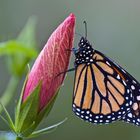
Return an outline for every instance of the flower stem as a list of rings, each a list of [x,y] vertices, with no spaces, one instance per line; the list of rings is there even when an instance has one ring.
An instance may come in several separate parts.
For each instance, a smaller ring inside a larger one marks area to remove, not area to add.
[[[16,140],[22,140],[24,139],[20,137],[16,137]]]
[[[14,76],[12,77],[10,78],[12,79],[10,79],[5,91],[0,99],[0,100],[4,106],[7,106],[11,100],[13,96],[15,93],[19,80],[20,79]],[[0,113],[1,113],[3,109],[0,107]]]

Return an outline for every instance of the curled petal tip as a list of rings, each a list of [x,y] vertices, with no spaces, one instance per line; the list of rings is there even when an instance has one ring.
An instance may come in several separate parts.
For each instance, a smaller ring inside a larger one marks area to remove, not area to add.
[[[75,18],[75,16],[72,12],[69,16],[72,18]]]

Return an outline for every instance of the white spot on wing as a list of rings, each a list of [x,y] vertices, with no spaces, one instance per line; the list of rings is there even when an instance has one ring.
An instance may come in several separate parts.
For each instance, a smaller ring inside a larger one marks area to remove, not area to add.
[[[124,80],[123,83],[125,86],[127,85]]]
[[[138,108],[138,104],[136,103],[134,103],[132,107],[134,109],[132,110],[137,110]]]
[[[138,122],[140,122],[140,119],[137,119]]]
[[[127,93],[131,92],[129,91],[131,90],[127,89]]]
[[[106,120],[106,122],[109,122],[109,120]]]
[[[132,105],[132,101],[130,101],[129,104]]]
[[[121,68],[122,72],[126,73],[126,72],[123,68],[122,70]]]
[[[83,112],[85,111],[81,111],[81,114],[85,113]]]
[[[131,81],[135,84],[136,84],[136,81],[135,80]]]
[[[113,117],[112,120],[115,120],[115,117]]]
[[[134,90],[135,90],[135,86],[133,85],[131,85],[131,89]]]
[[[111,66],[109,62],[107,60],[106,63],[107,65]]]
[[[90,59],[90,62],[93,62],[93,59]]]
[[[101,122],[103,122],[103,120],[98,121]]]
[[[94,117],[97,119],[100,117],[98,116]]]
[[[85,113],[89,114],[91,112],[88,111]]]
[[[80,109],[79,108],[75,109],[79,112],[80,112]]]
[[[91,117],[89,120],[90,121],[92,121]]]
[[[127,104],[126,102],[126,106],[129,106],[128,102]]]
[[[74,109],[76,107],[74,103],[73,105]]]
[[[97,120],[94,120],[95,123],[97,123]]]
[[[130,113],[129,112],[128,117],[132,118],[132,113]]]
[[[120,79],[120,77],[121,76],[117,75],[117,79]]]
[[[77,111],[76,114],[77,115],[79,116],[80,115]]]
[[[140,94],[138,97],[137,95],[137,100],[140,101]]]
[[[111,116],[107,116],[107,118],[111,118]]]

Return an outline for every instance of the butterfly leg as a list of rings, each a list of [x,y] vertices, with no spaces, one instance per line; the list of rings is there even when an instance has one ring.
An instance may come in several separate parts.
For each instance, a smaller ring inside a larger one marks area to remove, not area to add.
[[[79,50],[79,48],[73,48],[71,49],[66,49],[66,51],[72,51],[75,55]]]
[[[70,68],[72,69],[69,69],[66,71],[60,73],[55,77],[61,76],[59,75],[64,74],[68,72],[75,71],[75,68]]]

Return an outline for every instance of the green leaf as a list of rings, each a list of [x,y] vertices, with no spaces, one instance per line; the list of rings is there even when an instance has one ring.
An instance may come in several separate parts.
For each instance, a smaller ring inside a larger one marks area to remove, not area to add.
[[[17,41],[21,42],[22,43],[28,47],[31,48],[32,47],[33,49],[36,45],[35,36],[36,20],[36,16],[35,18],[34,16],[30,18],[24,28],[19,35],[17,39]]]
[[[25,70],[25,68],[27,64],[31,60],[35,58],[36,58],[37,54],[38,54],[36,50],[34,49],[36,48],[31,48],[27,47],[23,44],[19,42],[15,41],[9,41],[5,43],[0,43],[0,55],[7,55],[6,59],[8,68],[11,74],[20,77],[22,76]]]
[[[11,129],[11,130],[15,132],[15,127],[11,118],[8,112],[1,102],[0,103],[5,113],[7,122],[8,122],[9,126]]]
[[[23,102],[20,107],[20,112],[18,117],[19,117],[17,124],[17,126],[16,131],[20,133],[21,133],[27,129],[28,129],[28,128],[35,120],[38,112],[39,104],[39,97],[41,82],[39,82],[39,83],[32,93],[31,92],[30,96],[27,97],[26,101]]]
[[[58,123],[43,129],[33,132],[29,137],[30,138],[36,137],[41,135],[44,134],[49,133],[53,131],[59,126],[64,123],[67,119],[66,117],[64,120]]]
[[[7,41],[7,42],[0,43],[0,55],[15,55],[20,54],[21,56],[21,54],[29,58],[35,58],[37,55],[37,51],[33,48],[24,47],[26,46],[21,43],[22,42],[12,40],[11,41]]]
[[[29,63],[32,59],[36,58],[36,57],[38,53],[36,49],[35,33],[36,22],[35,18],[30,18],[24,29],[22,30],[20,34],[17,38],[18,39],[8,41],[6,42],[0,43],[0,55],[7,55],[6,59],[7,65],[9,70],[12,75],[17,75],[15,76],[21,77],[25,71],[25,68],[28,62]]]

